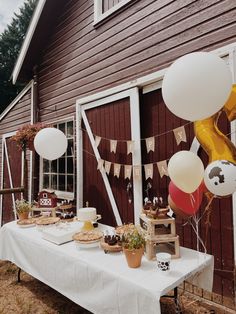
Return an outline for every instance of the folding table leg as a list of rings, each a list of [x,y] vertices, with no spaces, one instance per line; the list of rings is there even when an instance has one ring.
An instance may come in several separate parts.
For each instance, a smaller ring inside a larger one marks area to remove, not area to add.
[[[173,298],[175,303],[175,313],[178,314],[182,314],[181,308],[179,303],[178,296],[178,289],[176,286],[174,289],[174,295],[164,295],[161,297]]]
[[[21,268],[18,268],[18,272],[17,279],[18,283],[21,281],[20,276],[21,272]]]

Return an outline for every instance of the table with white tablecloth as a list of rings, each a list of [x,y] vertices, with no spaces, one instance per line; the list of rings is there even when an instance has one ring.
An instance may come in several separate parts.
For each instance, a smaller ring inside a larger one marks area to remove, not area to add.
[[[73,241],[62,245],[57,245],[42,239],[42,234],[36,227],[28,228],[20,228],[14,221],[3,226],[0,230],[0,259],[10,261],[28,273],[83,307],[94,313],[101,314],[107,313],[112,314],[141,314],[145,313],[154,314],[160,313],[160,297],[189,278],[192,283],[206,290],[211,290],[213,278],[213,256],[185,248],[180,248],[181,258],[171,261],[171,269],[168,273],[157,271],[156,261],[148,261],[144,256],[140,268],[133,269],[128,267],[124,256],[121,252],[105,254],[101,248],[78,249]],[[78,231],[81,226],[77,221],[78,227]]]

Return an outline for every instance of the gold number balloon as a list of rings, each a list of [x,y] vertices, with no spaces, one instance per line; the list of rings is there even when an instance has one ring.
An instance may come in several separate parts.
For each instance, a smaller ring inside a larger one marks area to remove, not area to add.
[[[221,112],[219,112],[214,115],[206,119],[194,122],[194,131],[197,138],[199,142],[208,155],[209,159],[209,163],[216,160],[227,160],[236,163],[236,148],[234,144],[229,140],[229,138],[220,131],[217,125]],[[236,86],[234,84],[229,98],[223,108],[226,113],[227,117],[229,121],[233,121],[236,117]]]

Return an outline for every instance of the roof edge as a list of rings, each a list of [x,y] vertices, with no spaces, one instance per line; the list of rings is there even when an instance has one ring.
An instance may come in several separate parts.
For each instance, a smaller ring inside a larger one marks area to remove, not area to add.
[[[27,92],[31,87],[32,89],[33,83],[35,81],[31,80],[25,87],[16,97],[6,108],[0,115],[0,121],[7,115],[10,110],[11,112],[11,110],[18,102]]]
[[[12,80],[13,84],[15,84],[17,80],[23,63],[25,58],[33,36],[37,25],[44,7],[46,0],[39,0],[31,21],[29,26],[19,54],[12,73]]]

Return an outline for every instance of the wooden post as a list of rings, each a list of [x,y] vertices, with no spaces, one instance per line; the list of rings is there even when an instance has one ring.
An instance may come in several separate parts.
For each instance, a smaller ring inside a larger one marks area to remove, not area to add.
[[[23,195],[25,200],[28,200],[28,164],[26,154],[26,145],[24,145],[23,152],[24,165],[23,172],[23,180],[24,190]]]

